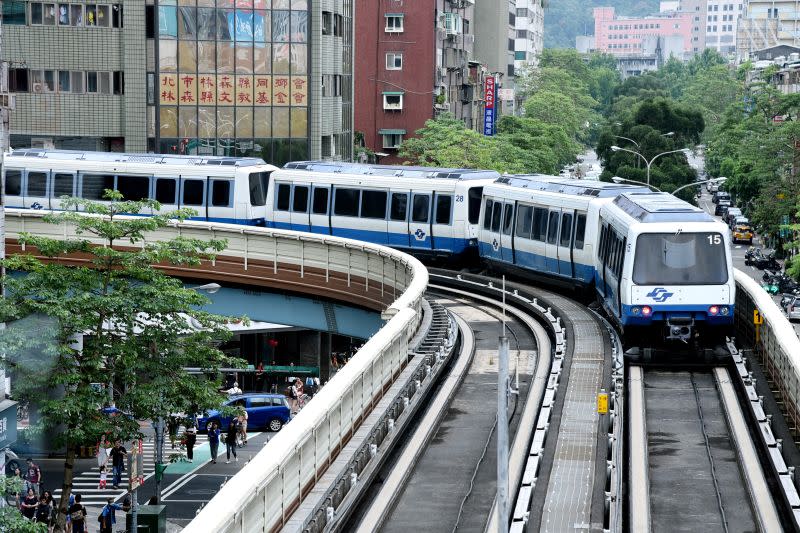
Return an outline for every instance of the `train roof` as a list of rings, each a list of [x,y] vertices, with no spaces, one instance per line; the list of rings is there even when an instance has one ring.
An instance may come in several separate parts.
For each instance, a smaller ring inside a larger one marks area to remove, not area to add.
[[[534,190],[567,194],[572,195],[605,198],[615,197],[621,194],[629,192],[649,192],[649,187],[615,183],[596,180],[579,180],[541,174],[532,174],[530,175],[511,175],[498,178],[495,182],[529,190]]]
[[[216,156],[170,155],[141,153],[97,152],[75,150],[43,149],[30,148],[13,150],[9,157],[31,157],[59,161],[80,161],[122,163],[142,163],[165,164],[176,166],[196,166],[200,165],[245,167],[268,164],[261,158],[244,158]]]
[[[652,192],[648,193],[629,193],[621,195],[614,200],[614,204],[634,219],[643,222],[653,223],[658,222],[716,222],[714,218],[704,211],[668,193],[660,192]]]
[[[498,172],[490,170],[427,167],[400,165],[378,165],[328,161],[294,161],[284,165],[285,169],[305,170],[313,172],[322,172],[399,177],[430,178],[469,180],[481,179],[493,179],[499,176]]]

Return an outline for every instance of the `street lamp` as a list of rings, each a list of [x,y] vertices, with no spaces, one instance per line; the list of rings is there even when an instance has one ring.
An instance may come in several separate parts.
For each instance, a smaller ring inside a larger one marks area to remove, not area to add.
[[[641,185],[646,186],[658,192],[663,192],[658,187],[639,181],[630,179],[622,178],[618,176],[614,176],[611,178],[613,182],[618,184],[623,183],[629,183]]]
[[[679,191],[687,188],[700,185],[711,182],[721,183],[728,179],[723,177],[721,178],[716,178],[698,181],[686,184],[677,188],[671,194],[675,195]]]
[[[669,194],[675,195],[678,192],[684,189],[695,186],[702,185],[706,183],[713,182],[719,183],[724,182],[727,178],[714,178],[710,179],[689,183],[679,187]],[[645,185],[658,192],[664,192],[653,185],[649,185],[643,182],[619,177],[620,176],[614,176],[611,178],[614,183],[632,183],[641,185]]]
[[[650,169],[653,162],[658,158],[664,155],[681,152],[685,154],[689,150],[685,148],[677,150],[673,150],[664,152],[657,154],[649,160],[643,155],[637,151],[631,150],[614,145],[615,146],[611,146],[611,150],[615,152],[619,151],[623,151],[631,153],[636,155],[645,161],[646,165],[647,173],[647,181],[646,185],[649,186],[650,184]]]

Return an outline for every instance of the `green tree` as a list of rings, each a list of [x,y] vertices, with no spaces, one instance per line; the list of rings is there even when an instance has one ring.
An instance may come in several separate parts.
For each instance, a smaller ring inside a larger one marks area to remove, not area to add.
[[[22,397],[38,407],[38,429],[53,435],[55,445],[65,447],[66,459],[58,517],[59,527],[63,530],[72,483],[76,446],[95,443],[103,433],[126,441],[141,436],[139,423],[174,412],[194,413],[217,406],[221,401],[212,378],[221,366],[240,363],[225,356],[217,347],[217,342],[228,335],[223,319],[198,310],[208,299],[152,266],[157,264],[195,266],[225,248],[224,241],[178,238],[166,241],[145,241],[146,234],[166,226],[172,217],[181,220],[193,214],[185,209],[166,215],[120,218],[121,214],[137,214],[161,209],[156,201],[124,201],[118,191],[106,190],[107,205],[76,198],[62,200],[65,212],[45,217],[53,224],[75,224],[78,238],[59,240],[23,233],[19,241],[28,249],[35,248],[45,261],[26,253],[11,256],[3,262],[9,272],[21,272],[26,275],[3,277],[9,296],[0,301],[0,319],[9,325],[0,336],[0,345]],[[110,417],[99,409],[113,401],[127,415]],[[55,261],[67,254],[79,258],[70,265]],[[110,383],[109,391],[98,391],[95,383]],[[191,374],[185,370],[188,366],[202,369],[205,373]],[[103,245],[92,244],[90,238],[98,239]],[[82,345],[75,340],[83,333]]]

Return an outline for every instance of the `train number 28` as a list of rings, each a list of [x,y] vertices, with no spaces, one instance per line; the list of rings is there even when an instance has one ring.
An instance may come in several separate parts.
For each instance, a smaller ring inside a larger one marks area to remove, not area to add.
[[[464,195],[456,195],[456,202],[463,202],[464,200]]]

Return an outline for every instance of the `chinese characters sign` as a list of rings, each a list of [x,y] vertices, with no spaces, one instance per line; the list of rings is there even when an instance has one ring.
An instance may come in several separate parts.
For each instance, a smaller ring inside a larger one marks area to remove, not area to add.
[[[255,75],[209,74],[166,73],[159,76],[159,102],[163,105],[181,105],[258,106],[307,106],[308,94],[308,76]]]
[[[485,80],[485,98],[484,121],[484,135],[489,136],[494,135],[495,115],[496,86],[494,77],[487,77]]]

